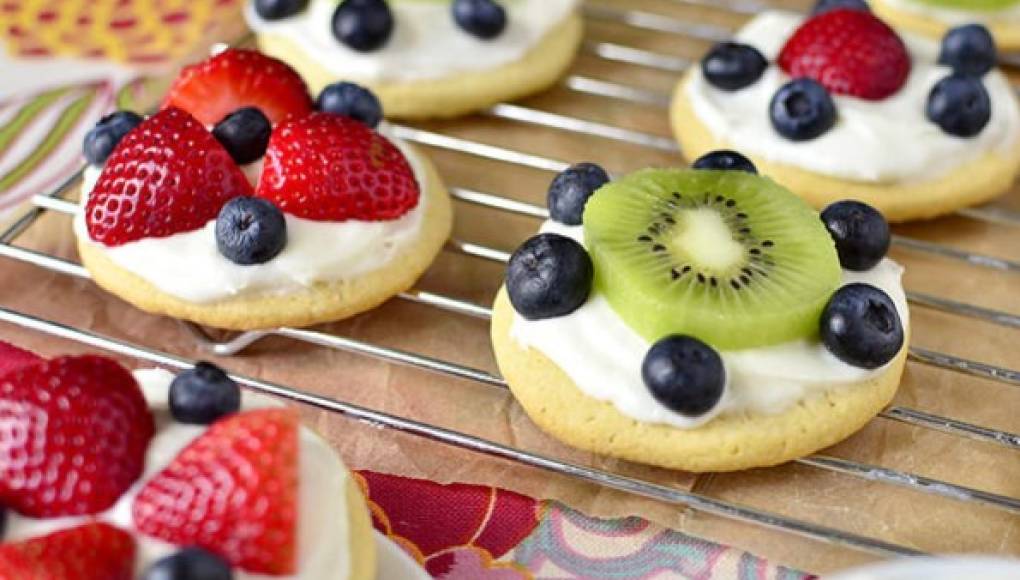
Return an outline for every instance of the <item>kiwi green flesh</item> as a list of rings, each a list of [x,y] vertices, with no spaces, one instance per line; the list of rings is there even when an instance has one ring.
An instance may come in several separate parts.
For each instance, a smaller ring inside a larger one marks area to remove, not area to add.
[[[768,178],[737,171],[714,171],[679,169],[650,169],[635,173],[600,188],[587,203],[583,218],[585,241],[595,267],[595,285],[622,319],[649,342],[676,333],[694,336],[720,350],[735,350],[772,345],[817,336],[822,309],[841,283],[841,270],[832,240],[815,211],[802,200]]]
[[[1020,3],[1020,0],[915,0],[915,2],[928,5],[940,7],[964,10],[972,10],[979,11],[984,10],[988,11],[1001,9],[1010,7]]]

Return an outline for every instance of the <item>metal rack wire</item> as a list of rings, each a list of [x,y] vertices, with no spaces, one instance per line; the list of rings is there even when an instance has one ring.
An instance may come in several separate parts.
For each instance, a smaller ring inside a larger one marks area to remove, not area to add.
[[[555,459],[409,418],[389,414],[247,376],[234,377],[251,388],[381,426],[512,461],[625,492],[880,555],[913,555],[922,553],[916,549],[646,481]],[[197,342],[211,353],[224,356],[236,354],[265,337],[275,336],[371,357],[497,388],[507,388],[502,377],[453,362],[310,329],[282,328],[242,333],[224,341],[214,341],[201,327],[187,325]],[[821,454],[797,460],[802,465],[964,502],[980,504],[1013,514],[1020,514],[1020,499],[884,467]],[[504,102],[483,113],[505,121],[615,141],[664,152],[680,152],[676,143],[665,137]],[[33,198],[34,205],[0,235],[0,255],[73,277],[90,277],[81,265],[16,244],[46,211],[73,216],[79,208],[66,197],[80,179],[81,171],[50,192]],[[404,125],[394,125],[396,136],[414,143],[520,167],[556,172],[569,165],[564,161]],[[0,307],[0,320],[161,365],[182,368],[194,362],[170,354]],[[713,25],[695,24],[667,16],[590,4],[584,8],[587,18],[642,29],[711,41],[729,37],[731,30]],[[883,412],[879,417],[1015,450],[1020,450],[1020,435],[896,405]],[[913,346],[909,352],[912,362],[1020,387],[1020,371]],[[665,109],[670,95],[642,88],[574,74],[565,78],[561,86],[576,93]],[[691,65],[688,59],[605,42],[587,42],[582,49],[595,58],[676,73]],[[1010,275],[1020,274],[1020,263],[908,237],[896,236],[893,243],[900,248]],[[1020,328],[1020,315],[917,292],[907,292],[911,304],[1014,329]],[[482,191],[453,187],[450,192],[460,201],[502,212],[541,219],[547,216],[545,208]],[[487,319],[492,315],[489,307],[440,294],[413,289],[399,297],[456,315]],[[1020,227],[1020,214],[991,206],[960,211],[959,216],[1003,227]],[[510,255],[504,250],[462,240],[450,240],[448,251],[495,262],[505,262]],[[748,15],[769,6],[756,0],[732,0],[722,3],[703,0],[671,0],[675,3],[704,6]]]

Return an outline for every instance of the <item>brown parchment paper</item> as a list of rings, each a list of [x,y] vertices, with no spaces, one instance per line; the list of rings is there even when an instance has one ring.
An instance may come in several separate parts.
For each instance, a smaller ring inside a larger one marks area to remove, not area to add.
[[[611,460],[571,450],[537,431],[504,390],[272,337],[229,359],[215,359],[197,349],[194,340],[178,322],[141,313],[90,283],[11,260],[0,259],[0,306],[188,357],[211,358],[227,368],[573,462],[605,469],[929,551],[1020,554],[1020,516],[798,465],[698,477]],[[749,549],[776,562],[822,573],[869,560],[874,556],[631,496],[306,408],[305,418],[328,437],[351,466],[435,480],[492,484],[542,498],[555,498],[592,515],[617,516],[636,514],[686,532]],[[877,418],[865,430],[825,453],[902,470],[1020,498],[1020,462],[1014,451]],[[326,332],[432,356],[496,373],[485,322],[394,299],[375,311],[321,328]],[[569,161],[593,160],[616,172],[681,163],[676,154],[478,116],[456,121],[420,125],[444,133]],[[1015,387],[910,363],[895,403],[1011,432],[1020,431],[1020,394]],[[1016,313],[1020,311],[1020,274],[994,271],[895,248],[892,255],[907,267],[907,289]],[[917,307],[912,311],[914,345],[1017,369],[1020,331]],[[551,174],[430,148],[429,152],[448,183],[542,204]],[[669,129],[664,109],[587,96],[558,87],[523,104],[669,137]],[[1013,260],[1020,258],[1020,230],[956,217],[896,228],[901,234]],[[487,305],[501,281],[501,266],[447,251],[421,281],[418,287]],[[509,251],[534,231],[538,221],[459,203],[454,236]],[[625,44],[696,60],[706,48],[706,42],[588,19],[588,40]],[[581,54],[572,73],[660,91],[671,89],[677,75],[605,61]],[[48,214],[17,241],[23,246],[77,261],[68,217]],[[686,6],[667,0],[615,1],[608,4],[730,26],[742,20],[728,11]],[[50,355],[96,349],[2,324],[0,337]],[[1020,210],[1020,193],[1015,191],[995,205]]]

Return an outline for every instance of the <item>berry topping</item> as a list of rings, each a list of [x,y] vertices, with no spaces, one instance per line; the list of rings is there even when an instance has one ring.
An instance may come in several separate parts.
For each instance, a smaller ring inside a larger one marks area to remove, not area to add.
[[[572,239],[558,234],[542,233],[529,239],[514,252],[510,259],[506,277],[507,292],[514,309],[528,320],[535,320],[562,316],[572,312],[585,303],[591,291],[594,273],[592,260],[582,245]]]
[[[241,403],[241,389],[222,369],[211,363],[200,362],[193,368],[182,372],[175,377],[169,388],[169,408],[175,420],[182,423],[195,424],[209,424],[225,416],[239,411]]]
[[[341,221],[348,220],[381,221],[399,218],[419,204],[419,188],[413,171],[404,155],[384,137],[362,123],[349,118],[322,113],[315,114],[283,124],[276,128],[270,141],[257,195],[271,200],[284,212],[303,218],[324,221]]]
[[[265,263],[277,256],[285,247],[287,240],[286,222],[282,212],[269,200],[255,197],[239,197],[231,200],[224,205],[217,219],[215,230],[217,248],[222,255],[232,262],[242,265],[248,265]]]
[[[938,63],[952,67],[957,74],[980,77],[996,66],[997,60],[997,51],[995,42],[993,37],[987,28],[979,24],[968,24],[951,29],[942,40]]]
[[[884,291],[868,284],[854,283],[842,287],[832,297],[822,313],[821,322],[821,338],[827,349],[840,360],[861,368],[873,369],[883,366],[892,360],[904,344],[904,331],[893,301]]]
[[[359,52],[371,52],[379,49],[386,44],[393,31],[394,23],[392,12],[384,0],[343,0],[334,12],[332,22],[332,29],[334,37],[348,47]]]
[[[857,201],[846,200],[832,203],[821,214],[821,219],[834,240],[841,265],[844,269],[856,271],[867,271],[879,263],[885,256],[889,248],[891,239],[890,228],[883,215],[871,206]]]
[[[734,42],[722,42],[715,45],[703,58],[701,62],[702,72],[705,77],[713,86],[726,91],[735,91],[749,86],[758,81],[768,66],[768,61],[758,50],[751,46]]]
[[[834,101],[822,85],[808,77],[791,81],[781,87],[773,98],[770,104],[770,117],[773,126],[780,135],[794,141],[805,141],[817,138],[829,130],[836,123],[837,113]]]
[[[349,82],[337,82],[325,87],[318,97],[315,107],[320,111],[336,115],[346,116],[361,122],[374,129],[381,121],[383,117],[382,105],[374,93],[359,85]]]
[[[252,189],[247,179],[227,153],[208,131],[186,112],[173,107],[159,112],[126,136],[111,156],[88,198],[85,217],[91,239],[109,246],[115,246],[147,237],[163,237],[200,228],[216,216],[226,201],[240,195],[251,195]]]
[[[19,542],[0,545],[0,576],[6,580],[79,580],[85,578],[101,580],[131,580],[133,576],[136,548],[133,538],[126,532],[105,523],[90,523]]]
[[[208,59],[184,68],[171,87],[162,108],[176,107],[189,112],[205,126],[216,124],[238,109],[250,106],[258,108],[275,124],[292,117],[304,116],[312,110],[312,103],[306,85],[299,75],[285,63],[252,50],[229,49]]]
[[[838,9],[845,9],[865,11],[870,11],[870,7],[865,0],[818,0],[812,11],[812,15],[816,15]]]
[[[751,160],[738,152],[730,150],[716,150],[708,153],[697,159],[692,165],[692,169],[707,170],[719,170],[742,171],[752,174],[758,174],[757,169]]]
[[[18,369],[0,377],[0,486],[0,503],[26,516],[43,518],[98,513],[112,506],[142,473],[148,444],[154,433],[154,421],[138,385],[130,373],[112,360],[94,356],[58,358]]]
[[[928,96],[926,115],[929,120],[938,125],[948,134],[960,137],[972,137],[978,135],[991,120],[991,101],[988,93],[980,79],[954,73],[939,81],[932,89]]]
[[[778,58],[779,66],[792,77],[808,77],[816,80],[834,94],[848,95],[870,100],[881,100],[895,93],[905,84],[912,66],[906,46],[893,29],[869,12],[849,9],[837,9],[820,14],[809,19],[788,39]]]
[[[610,180],[608,174],[598,165],[591,163],[578,163],[558,174],[551,183],[547,195],[547,207],[553,220],[569,225],[581,225],[585,205],[589,197],[599,188]]]
[[[265,409],[234,414],[214,423],[140,490],[132,509],[135,525],[142,533],[176,545],[201,547],[222,557],[232,565],[251,573],[277,575],[294,574],[296,566],[296,537],[298,478],[298,422],[296,413],[286,409]]]
[[[454,0],[452,7],[452,15],[457,25],[466,32],[481,39],[492,39],[501,34],[506,27],[507,19],[505,9],[493,0]]]
[[[117,111],[102,118],[85,136],[83,143],[83,154],[89,163],[96,166],[102,166],[125,135],[126,135],[145,120],[141,116],[129,111]]]
[[[213,134],[237,164],[244,165],[255,161],[263,156],[271,136],[272,128],[270,121],[260,110],[254,107],[243,107],[228,115],[214,127]]]
[[[721,357],[714,349],[696,338],[680,335],[672,335],[657,341],[646,354],[642,363],[642,379],[654,398],[672,411],[691,417],[701,416],[712,410],[721,400],[726,382],[726,373]]]
[[[268,20],[280,20],[297,14],[305,10],[308,4],[308,0],[253,0],[254,8],[257,14],[262,18]]]
[[[7,511],[4,506],[0,505],[0,540],[1,542],[6,531],[7,519]]]
[[[11,371],[43,361],[41,357],[32,352],[20,348],[0,340],[0,377]]]
[[[229,564],[217,555],[197,547],[187,547],[169,556],[162,558],[151,565],[141,574],[141,580],[233,580],[233,573]]]

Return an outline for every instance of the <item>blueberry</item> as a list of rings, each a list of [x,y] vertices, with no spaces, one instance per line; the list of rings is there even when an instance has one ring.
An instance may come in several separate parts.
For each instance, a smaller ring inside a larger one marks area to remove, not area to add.
[[[218,366],[207,362],[199,362],[191,369],[183,371],[174,378],[169,389],[169,407],[172,415],[178,422],[190,424],[209,424],[226,415],[235,413],[240,409],[241,395],[239,386]]]
[[[871,206],[857,201],[846,200],[830,204],[821,214],[821,218],[834,241],[841,265],[844,269],[856,271],[868,271],[884,258],[890,245],[890,228],[883,215]]]
[[[141,575],[141,580],[232,580],[233,573],[229,563],[216,555],[197,547],[186,547],[171,555],[163,558],[150,565]]]
[[[715,45],[701,61],[702,72],[706,79],[715,87],[728,91],[735,91],[751,85],[758,81],[768,66],[768,62],[761,52],[751,46],[732,42],[722,42]]]
[[[376,95],[369,90],[359,85],[349,82],[337,82],[325,87],[319,95],[316,102],[317,109],[324,112],[349,117],[359,121],[370,127],[375,128],[381,122],[383,115],[382,106]]]
[[[841,360],[855,366],[870,369],[878,368],[888,363],[897,355],[904,343],[904,333],[901,321],[891,298],[883,291],[869,284],[855,283],[841,287],[833,296],[822,313],[820,328],[822,341],[828,350]]]
[[[93,165],[102,166],[124,136],[144,121],[138,114],[128,111],[117,111],[102,118],[85,136],[83,144],[83,152],[87,161]]]
[[[516,311],[527,319],[534,320],[563,316],[574,311],[586,301],[591,291],[594,273],[593,262],[584,247],[572,239],[558,234],[542,233],[529,239],[514,252],[510,259],[506,277],[506,285],[510,300]]]
[[[222,255],[233,262],[242,265],[266,263],[280,253],[286,244],[287,238],[286,222],[282,213],[272,202],[262,198],[241,196],[230,200],[222,208],[217,218],[215,229],[217,248]]]
[[[6,530],[7,520],[7,511],[4,506],[0,505],[0,540],[2,540]]]
[[[552,220],[569,225],[581,225],[583,213],[586,202],[595,191],[610,180],[608,174],[598,165],[591,163],[578,163],[559,173],[553,180],[550,185],[547,196],[547,204]]]
[[[696,160],[692,165],[692,169],[705,170],[722,170],[743,171],[752,174],[758,174],[757,169],[751,160],[736,151],[728,150],[718,150],[707,153]]]
[[[712,410],[721,401],[726,381],[726,373],[721,357],[713,348],[699,340],[690,336],[672,335],[659,340],[647,352],[642,363],[642,379],[654,398],[672,411],[691,417],[701,416]]]
[[[991,119],[991,103],[989,95],[980,79],[954,73],[939,81],[932,89],[928,97],[926,113],[928,119],[942,128],[946,133],[960,137],[972,137],[980,133]]]
[[[385,0],[343,0],[333,14],[332,25],[333,34],[341,42],[352,49],[361,52],[372,52],[385,45],[392,33],[394,26],[393,16]]]
[[[837,114],[834,101],[824,87],[813,79],[802,78],[791,81],[781,87],[773,98],[770,105],[770,113],[772,125],[782,136],[794,141],[804,141],[816,138],[828,131],[835,124]]]
[[[981,77],[997,64],[997,51],[994,39],[987,28],[979,24],[968,24],[951,29],[942,39],[938,63],[944,65],[951,66],[955,72],[964,75]]]
[[[816,15],[838,9],[846,9],[864,11],[870,11],[870,7],[865,0],[819,0],[812,10],[811,14]]]
[[[228,152],[237,164],[242,165],[254,162],[264,156],[272,131],[272,125],[268,118],[257,107],[244,107],[235,111],[216,124],[212,132],[214,136]]]
[[[305,10],[309,0],[254,0],[254,7],[257,14],[262,18],[266,20],[280,20],[297,14]]]
[[[506,26],[506,14],[504,8],[492,0],[454,0],[452,7],[452,15],[458,26],[470,34],[482,39],[491,39],[501,34]]]

